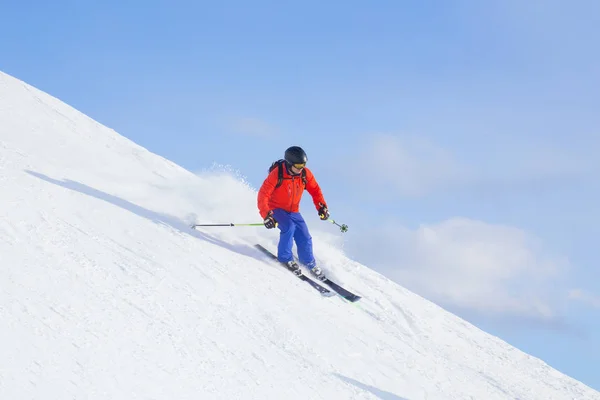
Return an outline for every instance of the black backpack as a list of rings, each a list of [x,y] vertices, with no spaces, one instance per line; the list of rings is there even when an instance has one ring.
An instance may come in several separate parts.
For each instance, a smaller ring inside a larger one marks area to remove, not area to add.
[[[280,160],[273,162],[269,168],[269,174],[274,168],[278,167],[278,181],[275,187],[275,188],[279,187],[282,183],[283,179],[283,164],[286,160],[280,159]],[[301,174],[301,176],[304,187],[306,187],[306,170],[307,169],[303,168]]]

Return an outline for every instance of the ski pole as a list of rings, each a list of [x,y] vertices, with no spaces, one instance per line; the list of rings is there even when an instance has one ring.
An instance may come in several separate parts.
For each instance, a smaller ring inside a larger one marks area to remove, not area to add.
[[[341,232],[347,232],[348,230],[348,226],[345,224],[341,224],[341,225],[336,222],[336,221],[332,219],[329,219],[327,220],[334,224],[340,227]]]
[[[209,227],[224,226],[228,226],[232,227],[237,226],[262,226],[265,224],[263,223],[251,223],[241,224],[227,223],[224,223],[220,224],[196,224],[192,225],[192,228],[199,227]]]

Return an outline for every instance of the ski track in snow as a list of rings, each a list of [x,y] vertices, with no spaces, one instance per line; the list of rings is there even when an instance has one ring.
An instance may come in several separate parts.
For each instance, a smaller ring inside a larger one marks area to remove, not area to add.
[[[325,298],[252,247],[257,242],[273,248],[276,238],[264,229],[235,230],[230,228],[196,231],[189,229],[190,217],[207,221],[256,219],[255,192],[230,175],[206,173],[197,177],[165,159],[151,153],[50,96],[0,72],[0,252],[1,258],[0,281],[0,399],[353,399],[385,400],[452,399],[529,399],[600,400],[599,393],[432,304],[373,271],[346,258],[336,247],[319,243],[319,257],[326,259],[332,276],[364,298],[354,305],[336,297]]]

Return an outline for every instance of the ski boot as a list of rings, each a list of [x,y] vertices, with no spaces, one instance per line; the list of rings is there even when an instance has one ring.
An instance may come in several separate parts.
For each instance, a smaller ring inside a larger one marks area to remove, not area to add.
[[[303,275],[302,274],[302,272],[298,264],[294,261],[288,261],[286,264],[287,268],[296,275],[299,276]]]
[[[314,266],[314,267],[310,269],[310,273],[316,278],[321,281],[323,281],[327,279],[324,273],[318,266]]]

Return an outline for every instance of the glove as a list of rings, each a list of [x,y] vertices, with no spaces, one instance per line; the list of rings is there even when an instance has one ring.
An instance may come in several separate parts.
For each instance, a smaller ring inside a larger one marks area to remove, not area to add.
[[[273,212],[271,211],[270,210],[263,222],[266,228],[268,229],[272,229],[276,227],[278,223],[277,222],[274,218],[273,216]]]
[[[318,211],[318,214],[321,220],[326,220],[329,218],[330,214],[326,205],[321,203],[319,203],[320,207]]]

